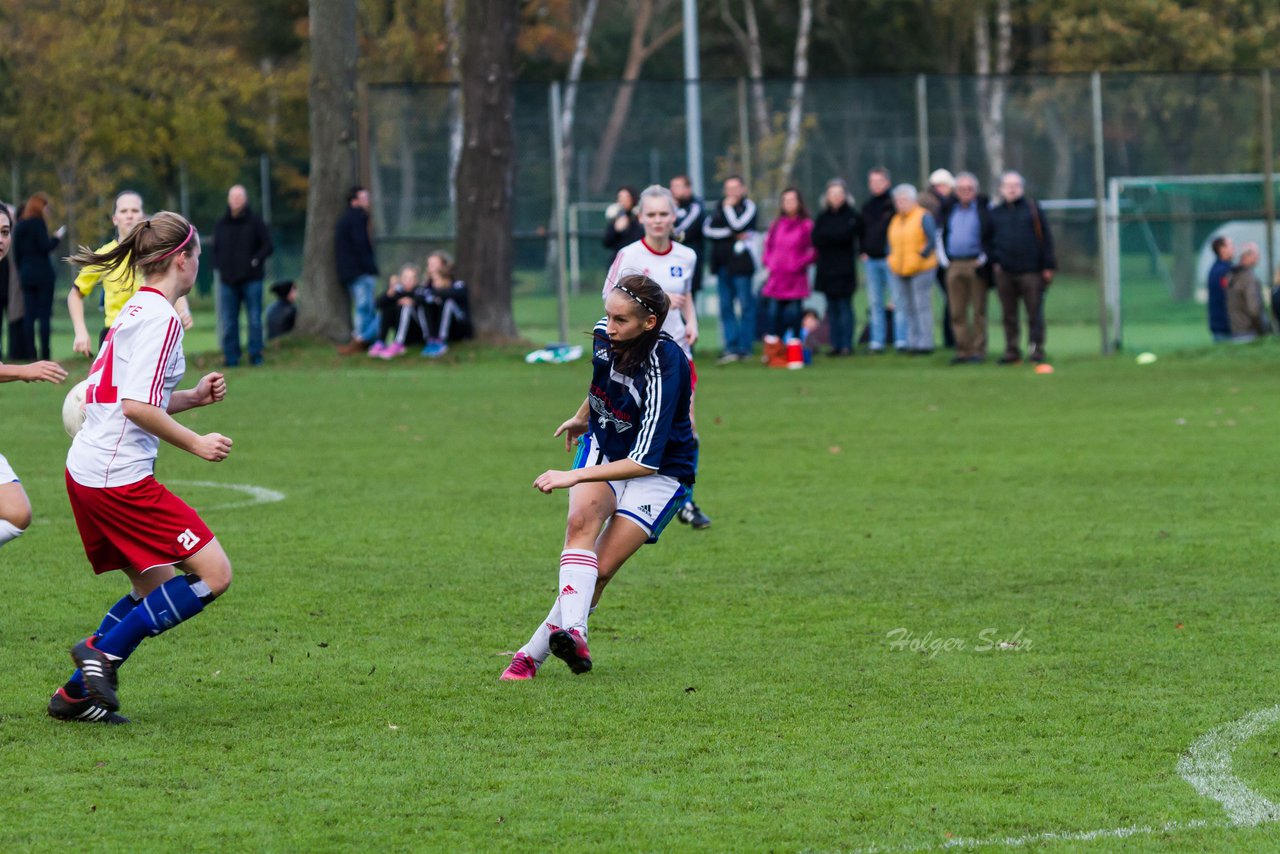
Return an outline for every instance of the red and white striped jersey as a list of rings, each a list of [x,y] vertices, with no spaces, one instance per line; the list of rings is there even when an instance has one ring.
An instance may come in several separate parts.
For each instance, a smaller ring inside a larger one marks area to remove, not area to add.
[[[123,402],[130,399],[167,410],[172,394],[186,371],[182,343],[184,332],[179,316],[166,297],[155,288],[141,287],[119,312],[91,369],[85,403],[86,421],[74,440],[67,456],[67,470],[77,483],[94,489],[129,485],[153,474],[160,439],[124,417]]]

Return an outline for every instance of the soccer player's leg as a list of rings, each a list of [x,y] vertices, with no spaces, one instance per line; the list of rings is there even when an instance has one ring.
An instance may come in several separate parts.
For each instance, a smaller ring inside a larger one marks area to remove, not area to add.
[[[0,484],[0,547],[20,536],[30,526],[32,515],[31,506],[21,484],[13,476]],[[0,479],[13,473],[0,456]]]
[[[711,521],[694,501],[694,490],[692,485],[687,485],[685,502],[677,514],[677,519],[683,524],[687,524],[696,529],[705,529],[710,527]],[[698,471],[700,447],[700,440],[696,425],[695,409],[696,395],[696,390],[691,393],[690,404],[690,419],[694,442],[694,457],[693,466],[695,477]],[[690,362],[692,386],[696,389],[697,378],[692,362]]]
[[[116,670],[146,638],[156,636],[198,615],[229,587],[232,573],[229,560],[217,539],[210,539],[199,551],[178,563],[181,573],[173,574],[161,584],[147,584],[146,572],[129,571],[136,590],[153,586],[127,616],[100,638],[90,637],[73,648],[72,657],[83,672],[89,693],[94,699],[113,711],[120,707],[116,693]]]
[[[616,503],[613,488],[607,483],[580,483],[571,488],[564,550],[561,554],[557,598],[546,619],[540,623],[530,640],[519,651],[501,678],[507,680],[530,679],[552,651],[550,641],[552,634],[563,631],[570,635],[575,628],[580,638],[585,635],[586,619],[597,573],[597,564],[594,548],[596,538],[601,528],[615,511]],[[586,460],[581,452],[574,468],[597,462]],[[590,443],[587,439],[585,453],[590,454]]]

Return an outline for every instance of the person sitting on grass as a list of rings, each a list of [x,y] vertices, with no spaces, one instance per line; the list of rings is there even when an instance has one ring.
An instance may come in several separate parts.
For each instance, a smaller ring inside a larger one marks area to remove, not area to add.
[[[297,291],[296,285],[291,279],[275,282],[271,287],[271,291],[276,298],[275,302],[268,308],[266,317],[267,333],[267,339],[271,340],[292,332],[296,323],[297,309],[296,305]]]
[[[427,258],[428,283],[420,294],[426,308],[426,317],[424,328],[426,343],[420,355],[435,359],[448,351],[448,341],[466,340],[472,336],[469,314],[469,298],[466,283],[454,277],[454,262],[452,257],[444,251],[436,251]]]
[[[428,339],[427,330],[427,320],[423,302],[426,289],[419,284],[419,269],[414,265],[405,263],[398,275],[391,278],[386,293],[379,298],[380,320],[378,338],[368,351],[370,357],[390,359],[400,356],[405,352],[411,321],[416,320],[424,340]],[[384,343],[387,335],[394,330],[395,335],[391,344]]]

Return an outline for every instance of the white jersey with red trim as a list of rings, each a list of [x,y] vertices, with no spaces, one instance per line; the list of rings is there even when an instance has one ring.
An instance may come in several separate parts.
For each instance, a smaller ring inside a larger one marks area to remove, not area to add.
[[[618,252],[606,278],[602,295],[606,298],[617,282],[628,275],[642,274],[653,280],[669,294],[682,295],[691,298],[693,277],[697,262],[697,254],[692,248],[673,241],[666,252],[658,253],[652,250],[643,238],[624,247]],[[692,352],[685,336],[686,324],[681,311],[672,307],[662,328],[676,341],[685,353],[686,357],[692,359]]]
[[[93,488],[124,487],[153,474],[160,439],[124,417],[123,401],[134,400],[167,410],[172,394],[186,371],[182,343],[184,332],[179,316],[166,297],[154,288],[142,287],[123,307],[112,325],[92,366],[86,391],[85,422],[73,441],[67,457],[67,469],[76,483]]]

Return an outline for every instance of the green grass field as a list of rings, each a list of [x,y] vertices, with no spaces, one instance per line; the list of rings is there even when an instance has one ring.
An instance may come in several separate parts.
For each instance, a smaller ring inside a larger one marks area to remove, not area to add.
[[[56,723],[43,714],[48,696],[71,670],[66,651],[124,591],[123,579],[88,571],[61,483],[66,442],[57,415],[65,388],[5,385],[1,448],[23,478],[38,517],[27,535],[0,551],[0,849],[340,851],[345,850],[824,851],[929,849],[963,841],[1094,849],[1276,849],[1280,824],[1247,824],[1179,776],[1178,761],[1205,733],[1280,702],[1272,456],[1277,346],[1270,343],[1135,362],[1065,355],[1049,377],[1024,368],[947,368],[945,356],[826,361],[798,374],[751,365],[703,366],[699,400],[703,469],[697,497],[715,524],[703,533],[675,525],[622,570],[591,624],[596,671],[578,678],[553,659],[532,684],[500,684],[496,677],[551,604],[567,498],[533,491],[533,476],[568,460],[550,432],[583,398],[588,366],[524,366],[517,352],[456,348],[444,362],[345,360],[299,344],[270,352],[268,368],[233,370],[226,403],[183,416],[192,427],[233,436],[234,455],[218,466],[163,448],[157,476],[203,511],[237,568],[231,592],[199,618],[143,645],[120,675],[127,728]],[[1280,800],[1280,729],[1262,728],[1234,749],[1234,775],[1259,798]],[[555,327],[553,302],[522,301],[521,326],[540,341]],[[284,501],[237,508],[244,495],[198,481],[272,488]],[[598,301],[575,301],[574,328],[586,331]],[[216,360],[189,354],[188,385]]]

